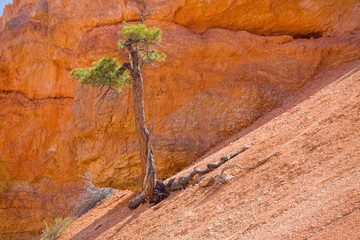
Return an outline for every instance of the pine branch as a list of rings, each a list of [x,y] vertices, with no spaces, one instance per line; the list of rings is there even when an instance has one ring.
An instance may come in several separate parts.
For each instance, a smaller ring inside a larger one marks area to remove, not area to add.
[[[149,50],[141,48],[138,48],[138,50],[143,51],[147,53],[153,53],[156,51],[152,50]]]
[[[168,51],[170,51],[165,47],[163,47],[169,45],[161,42],[151,42],[151,45],[156,45],[163,49],[163,50]]]
[[[100,98],[100,99],[97,100],[97,103],[104,100],[108,92],[110,91],[111,87],[108,87],[108,88],[105,92]]]
[[[153,62],[149,61],[141,60],[144,62],[142,63],[148,64],[153,67],[158,67],[160,66],[154,65],[153,66]]]

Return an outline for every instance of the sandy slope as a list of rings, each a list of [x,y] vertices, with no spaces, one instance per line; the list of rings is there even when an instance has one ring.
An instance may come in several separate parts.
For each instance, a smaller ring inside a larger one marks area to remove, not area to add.
[[[198,162],[196,166],[204,167],[206,163],[218,161],[219,157],[235,152],[243,146],[247,145],[251,148],[225,164],[228,165],[236,163],[243,165],[250,165],[277,151],[280,155],[272,158],[262,166],[250,171],[228,170],[227,175],[231,178],[227,184],[218,184],[205,188],[195,185],[183,191],[172,194],[170,198],[155,206],[146,204],[133,211],[126,208],[127,201],[131,196],[130,192],[119,192],[109,200],[76,221],[61,239],[360,239],[360,62],[355,62],[335,71],[323,71],[314,82],[304,87],[304,91],[280,108],[261,119],[251,127],[240,133],[231,140],[224,143],[205,158]],[[207,175],[205,179],[220,173],[219,169]],[[184,176],[191,168],[179,173]]]

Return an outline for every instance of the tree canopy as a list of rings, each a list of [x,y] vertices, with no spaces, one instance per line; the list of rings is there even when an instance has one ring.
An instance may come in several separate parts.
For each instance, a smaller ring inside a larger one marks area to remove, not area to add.
[[[120,50],[128,50],[130,55],[130,51],[135,51],[141,61],[141,71],[144,64],[149,64],[153,66],[153,62],[161,62],[165,61],[167,57],[165,53],[161,53],[156,49],[154,49],[154,45],[160,45],[162,32],[160,28],[153,27],[149,28],[144,24],[131,24],[123,27],[119,34],[121,38],[118,42],[118,46]],[[132,63],[121,65],[116,58],[103,57],[103,58],[96,62],[92,62],[92,67],[88,68],[77,68],[71,71],[70,75],[76,79],[82,84],[88,84],[94,87],[102,87],[106,86],[113,89],[120,91],[125,84],[132,85],[132,79],[126,70],[132,71],[131,70]]]
[[[129,75],[123,68],[122,70],[120,64],[116,58],[104,57],[97,62],[93,62],[93,67],[87,68],[89,69],[83,68],[77,68],[70,72],[70,75],[78,80],[82,84],[89,84],[95,87],[100,87],[107,86],[116,89],[120,92],[125,83],[131,85],[132,83]]]

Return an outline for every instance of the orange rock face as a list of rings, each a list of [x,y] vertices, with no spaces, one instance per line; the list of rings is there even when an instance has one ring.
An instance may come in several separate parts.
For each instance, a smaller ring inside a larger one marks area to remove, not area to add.
[[[64,143],[67,136],[66,132],[72,115],[71,107],[73,99],[43,99],[33,100],[20,93],[0,93],[0,111],[1,119],[0,124],[1,134],[0,147],[1,151],[0,158],[0,238],[11,239],[28,239],[32,236],[37,235],[44,225],[44,220],[48,221],[58,216],[69,215],[82,187],[79,177],[81,172],[77,164],[69,158],[70,154],[69,149]]]
[[[174,22],[190,28],[197,32],[203,32],[211,28],[224,28],[232,30],[246,30],[252,33],[263,35],[281,35],[285,34],[297,37],[318,36],[328,32],[343,32],[360,28],[360,24],[357,17],[360,13],[360,4],[358,0],[342,1],[334,1],[330,2],[326,0],[315,1],[311,0],[297,0],[283,1],[261,0],[225,0],[215,0],[207,1],[189,0],[182,3],[174,15]]]
[[[313,40],[294,40],[291,36],[265,37],[253,35],[244,31],[236,32],[219,29],[211,29],[200,36],[183,27],[165,23],[157,23],[164,31],[163,39],[168,45],[168,61],[155,69],[147,68],[144,73],[145,85],[145,110],[148,119],[153,119],[156,124],[153,140],[157,170],[160,178],[168,177],[195,160],[216,144],[247,126],[264,113],[282,104],[283,100],[299,89],[321,68],[330,68],[338,66],[360,55],[359,35],[346,34]],[[94,182],[100,186],[108,186],[122,188],[140,186],[137,138],[134,126],[130,88],[125,88],[117,97],[115,93],[99,104],[94,100],[101,93],[88,87],[80,87],[74,105],[74,113],[72,125],[72,131],[76,137],[76,159],[88,166],[92,174]],[[106,26],[96,28],[82,37],[76,50],[79,57],[78,66],[86,66],[103,55],[115,56],[119,54],[116,48],[117,34],[122,26]],[[347,58],[339,57],[338,51],[345,53]]]
[[[167,199],[156,205],[146,203],[133,211],[126,207],[131,196],[130,192],[120,191],[106,202],[75,221],[59,240],[96,238],[100,239],[253,239],[345,239],[354,240],[360,237],[359,227],[360,219],[359,199],[360,177],[359,171],[360,145],[360,66],[360,61],[354,61],[342,67],[316,75],[316,80],[308,84],[296,97],[267,115],[250,128],[256,130],[240,132],[236,137],[218,147],[217,151],[197,163],[198,169],[206,169],[208,163],[217,163],[220,157],[236,152],[244,146],[249,146],[248,150],[233,158],[220,167],[202,177],[201,184],[196,184],[181,191],[175,192]],[[253,170],[241,170],[237,168],[228,168],[223,175],[227,180],[223,184],[215,182],[211,186],[203,187],[209,180],[219,176],[223,169],[232,165],[250,166],[275,153],[280,153]],[[177,174],[173,177],[186,176],[193,170],[193,165]]]
[[[113,0],[109,1],[71,0],[15,0],[13,5],[8,5],[0,19],[0,117],[0,210],[0,233],[7,237],[26,238],[43,228],[42,221],[68,212],[81,186],[81,165],[89,168],[95,185],[119,188],[140,188],[140,169],[137,150],[137,139],[134,126],[130,88],[124,88],[118,96],[110,95],[102,102],[96,103],[97,90],[82,86],[68,76],[69,71],[76,67],[85,67],[103,56],[122,57],[116,48],[116,44],[123,20],[132,21],[138,18],[131,9],[141,6],[138,1]],[[337,67],[349,61],[360,58],[359,34],[360,18],[358,1],[297,1],[163,1],[157,0],[144,3],[156,12],[149,24],[163,28],[163,40],[167,45],[168,61],[155,69],[148,68],[144,70],[146,116],[155,121],[154,144],[155,156],[159,178],[168,177],[194,161],[222,140],[247,126],[263,114],[280,105],[321,69]]]

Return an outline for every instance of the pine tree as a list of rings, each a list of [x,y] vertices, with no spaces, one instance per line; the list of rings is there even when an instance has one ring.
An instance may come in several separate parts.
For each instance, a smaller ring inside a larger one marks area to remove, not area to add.
[[[141,22],[140,24],[129,25],[125,26],[119,34],[121,38],[118,43],[119,49],[127,52],[129,61],[122,64],[119,63],[118,59],[105,57],[94,63],[92,68],[78,68],[71,71],[70,75],[75,78],[82,84],[89,84],[95,87],[108,87],[99,100],[103,100],[109,91],[120,91],[125,84],[132,85],[134,111],[135,115],[135,124],[139,139],[139,145],[143,182],[142,187],[148,202],[158,202],[169,195],[154,189],[157,183],[153,152],[151,144],[151,137],[154,127],[153,121],[147,129],[146,122],[144,111],[143,92],[143,84],[142,71],[145,64],[149,65],[153,67],[158,67],[153,63],[166,61],[166,53],[161,53],[155,48],[161,45],[161,29],[155,27],[151,28],[144,25],[144,20],[152,14],[152,11],[145,13],[144,8],[142,12],[135,10],[139,15]]]

